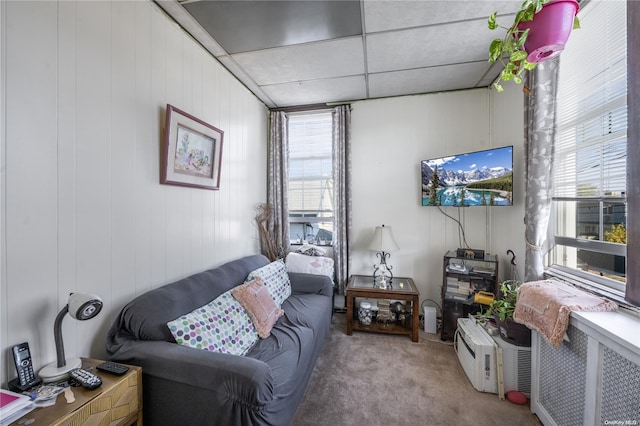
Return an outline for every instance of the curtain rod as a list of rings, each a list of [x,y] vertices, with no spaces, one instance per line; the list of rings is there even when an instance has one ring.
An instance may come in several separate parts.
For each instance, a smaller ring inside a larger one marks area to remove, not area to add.
[[[325,109],[330,109],[331,106],[324,104],[311,104],[309,105],[304,105],[287,107],[277,108],[270,108],[269,110],[274,112],[279,111],[285,112],[285,113],[309,111]]]

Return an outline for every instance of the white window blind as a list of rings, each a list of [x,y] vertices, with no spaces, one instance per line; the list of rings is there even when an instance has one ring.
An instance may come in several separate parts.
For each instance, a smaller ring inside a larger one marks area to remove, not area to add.
[[[316,113],[312,114],[289,115],[289,208],[290,214],[301,214],[310,213],[316,215],[322,212],[332,212],[333,208],[332,191],[332,120],[331,113]]]
[[[554,200],[555,220],[554,225],[555,244],[550,263],[561,268],[567,268],[567,272],[623,295],[626,278],[626,248],[627,136],[627,29],[625,0],[592,0],[582,4],[580,13],[581,29],[574,30],[560,59],[556,112],[554,167]]]
[[[574,30],[560,59],[555,149],[554,180],[554,197],[559,198],[592,198],[623,197],[626,191],[627,96],[626,41],[626,2],[620,0],[590,1],[579,14],[582,29]]]

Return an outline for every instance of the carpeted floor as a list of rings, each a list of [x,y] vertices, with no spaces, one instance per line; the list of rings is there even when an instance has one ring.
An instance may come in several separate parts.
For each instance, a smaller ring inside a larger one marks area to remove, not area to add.
[[[540,425],[539,421],[530,411],[528,405],[516,405],[506,400],[500,401],[497,395],[475,391],[458,362],[453,347],[440,342],[438,336],[420,332],[420,341],[414,344],[408,336],[387,335],[354,331],[352,336],[346,336],[346,319],[344,313],[335,313],[332,320],[332,332],[314,369],[312,377],[303,400],[292,422],[292,426],[319,425],[491,425]]]

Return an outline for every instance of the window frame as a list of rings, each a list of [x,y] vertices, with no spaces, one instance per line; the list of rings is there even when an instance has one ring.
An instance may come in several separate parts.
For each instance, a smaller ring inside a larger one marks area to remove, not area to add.
[[[640,1],[627,0],[627,69],[636,71],[626,73],[628,90],[627,99],[628,110],[627,177],[627,282],[625,290],[625,300],[633,305],[640,306],[640,212],[640,167],[636,167],[640,162],[640,73],[636,70],[640,70],[640,28],[636,25],[640,20]]]

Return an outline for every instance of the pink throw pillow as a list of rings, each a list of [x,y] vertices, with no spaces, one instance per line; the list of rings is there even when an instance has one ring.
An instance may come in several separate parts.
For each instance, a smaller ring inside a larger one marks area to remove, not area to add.
[[[283,315],[284,311],[278,308],[273,300],[267,287],[263,284],[261,279],[257,277],[252,280],[232,289],[231,293],[247,312],[260,338],[264,338],[268,337],[273,326],[279,317]]]

